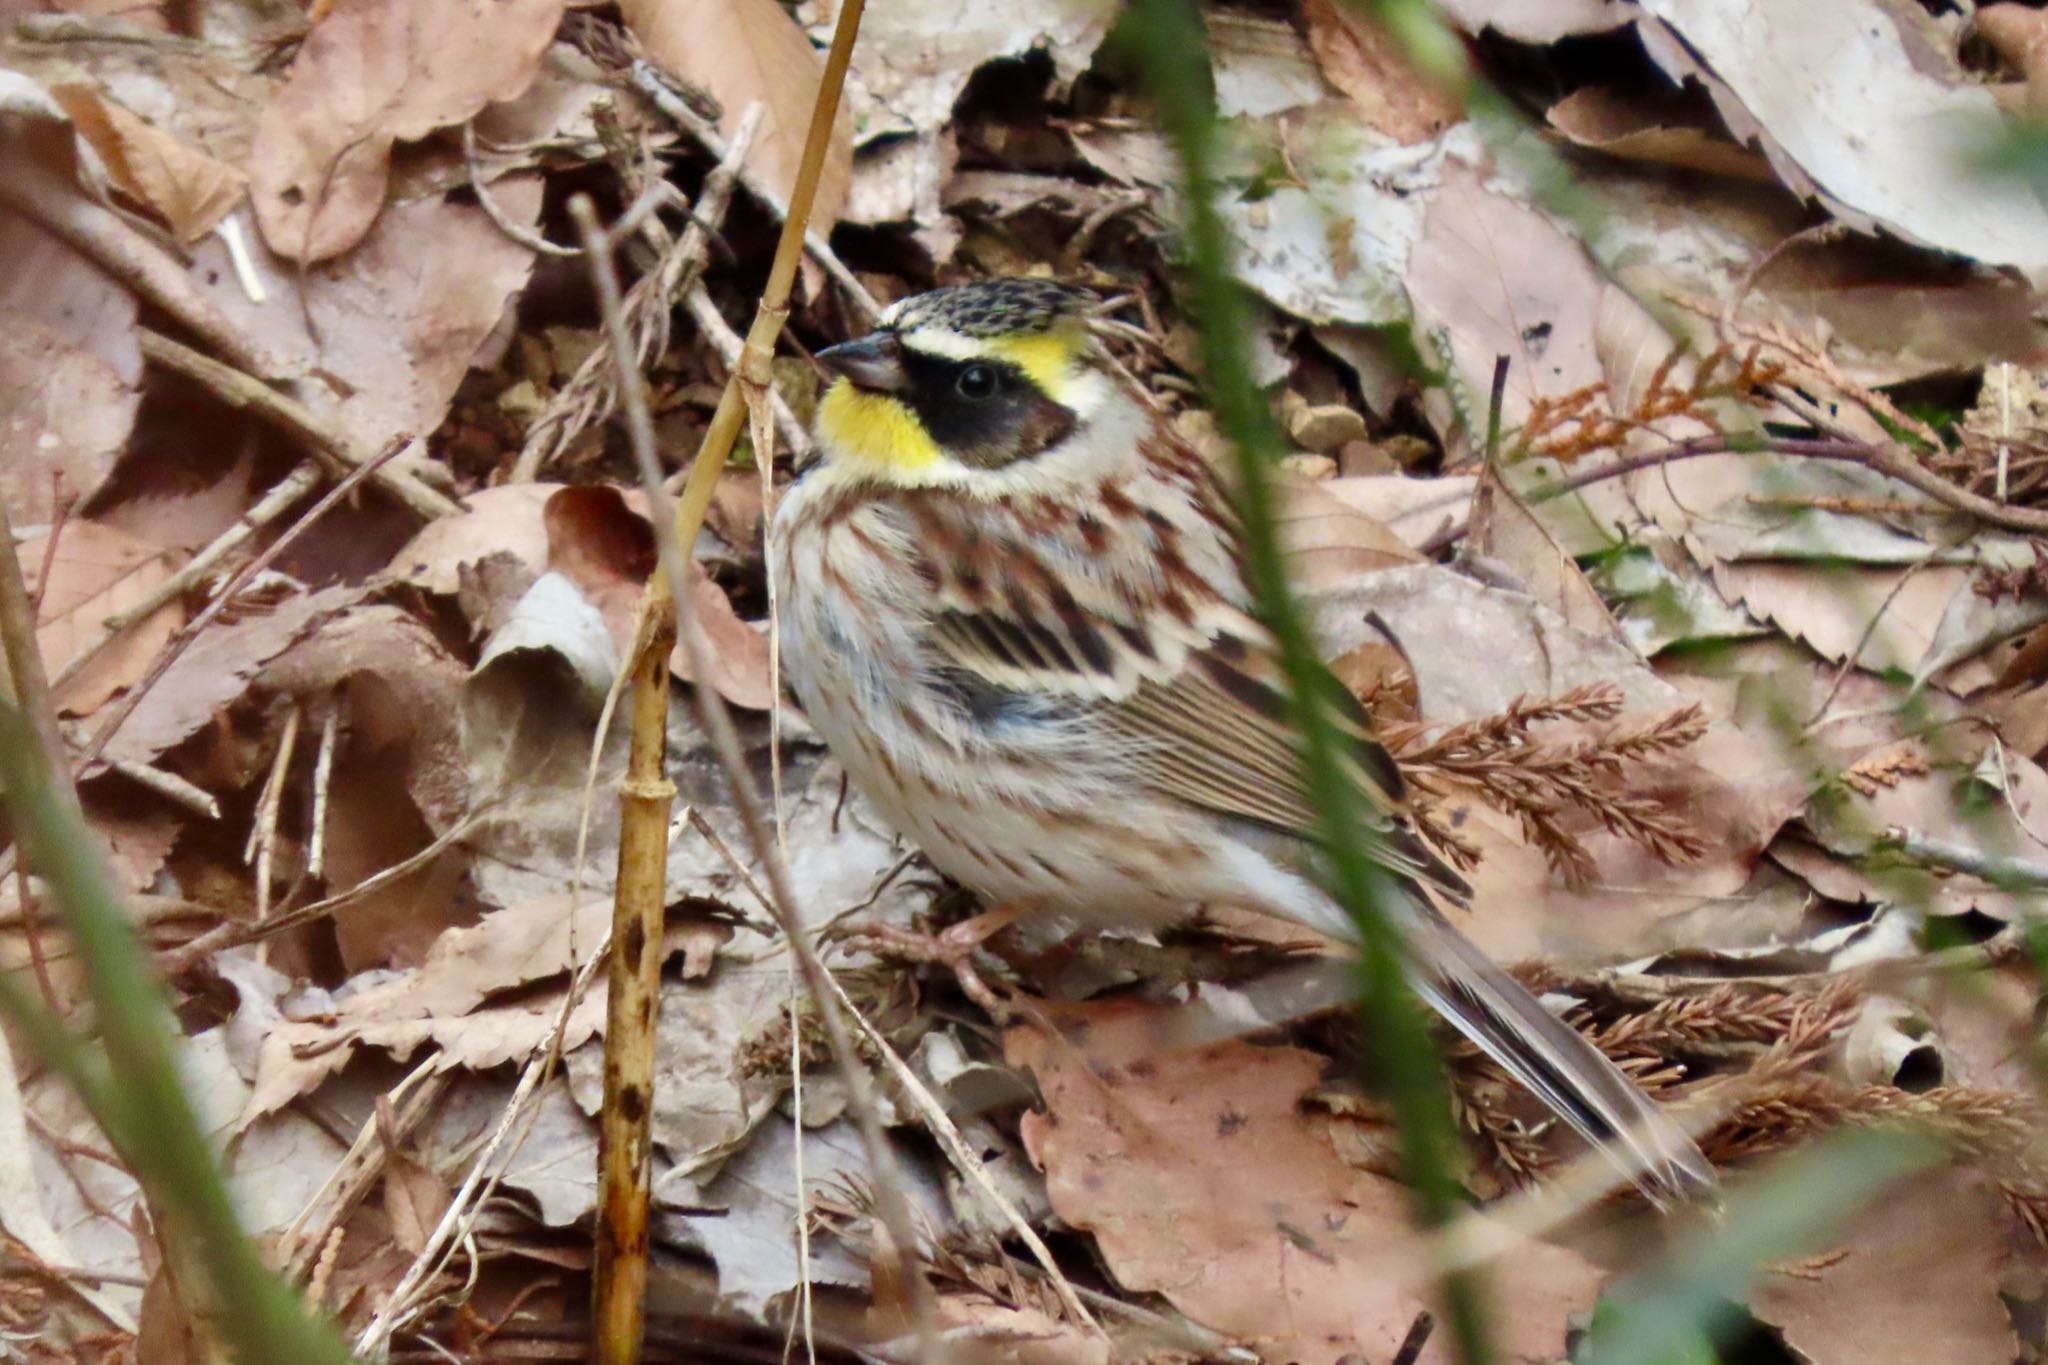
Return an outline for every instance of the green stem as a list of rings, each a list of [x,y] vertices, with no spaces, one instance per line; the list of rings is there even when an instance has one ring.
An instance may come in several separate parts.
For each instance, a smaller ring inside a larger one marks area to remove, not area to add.
[[[269,1269],[236,1218],[226,1183],[178,1074],[173,1041],[181,1035],[174,1014],[102,869],[80,815],[59,796],[47,757],[27,720],[14,707],[0,706],[0,787],[26,853],[48,886],[86,972],[104,1057],[17,990],[0,992],[0,1008],[22,1027],[27,1041],[74,1085],[148,1194],[192,1238],[220,1309],[219,1328],[242,1362],[346,1365],[353,1358]]]
[[[1381,1083],[1398,1120],[1404,1173],[1425,1226],[1441,1224],[1460,1207],[1462,1194],[1447,1156],[1458,1149],[1444,1073],[1420,1005],[1406,981],[1404,946],[1397,925],[1403,891],[1368,848],[1371,810],[1348,773],[1335,679],[1323,664],[1288,581],[1268,472],[1283,450],[1252,372],[1249,350],[1253,319],[1231,269],[1229,237],[1215,206],[1218,130],[1202,24],[1189,0],[1137,0],[1137,46],[1163,125],[1181,156],[1186,195],[1185,247],[1209,396],[1218,428],[1234,447],[1240,478],[1238,494],[1248,580],[1257,610],[1274,636],[1290,686],[1292,714],[1303,738],[1304,775],[1326,849],[1329,889],[1359,929],[1363,1017]],[[1463,1273],[1445,1277],[1445,1302],[1461,1360],[1478,1363],[1490,1358],[1475,1285]]]

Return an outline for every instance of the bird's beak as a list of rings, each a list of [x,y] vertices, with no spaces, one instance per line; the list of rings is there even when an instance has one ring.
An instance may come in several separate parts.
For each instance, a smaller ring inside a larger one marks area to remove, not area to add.
[[[816,360],[832,374],[843,377],[859,389],[885,393],[903,392],[908,386],[909,377],[901,359],[901,344],[895,336],[882,331],[816,352]]]

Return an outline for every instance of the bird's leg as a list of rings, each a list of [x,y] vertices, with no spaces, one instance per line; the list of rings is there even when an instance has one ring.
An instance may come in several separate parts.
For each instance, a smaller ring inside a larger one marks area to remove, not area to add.
[[[1017,919],[1021,911],[1001,907],[965,919],[934,935],[894,926],[881,925],[850,928],[844,939],[880,955],[913,962],[944,965],[952,971],[963,993],[995,1018],[1005,1017],[1009,1010],[972,964],[973,955],[989,940]]]

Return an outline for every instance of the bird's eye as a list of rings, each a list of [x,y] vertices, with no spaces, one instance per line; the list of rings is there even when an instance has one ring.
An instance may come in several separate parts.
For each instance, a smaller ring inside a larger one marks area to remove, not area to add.
[[[983,400],[993,395],[997,387],[997,375],[992,367],[982,364],[970,364],[959,374],[955,387],[963,397],[972,400]]]

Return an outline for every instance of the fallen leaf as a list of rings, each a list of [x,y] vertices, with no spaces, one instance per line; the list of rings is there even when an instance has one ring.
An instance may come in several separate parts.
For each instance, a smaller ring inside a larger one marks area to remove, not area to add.
[[[1742,147],[1694,127],[1661,123],[1632,101],[1602,86],[1583,86],[1549,108],[1545,120],[1574,143],[1622,159],[1703,172],[1772,185],[1776,179],[1767,161]]]
[[[47,556],[48,533],[21,543],[18,550],[33,598],[40,593],[37,639],[46,670],[52,677],[104,635],[103,621],[147,599],[175,570],[172,553],[155,544],[88,520],[75,518],[62,525],[54,556]],[[59,711],[70,715],[88,715],[139,679],[185,619],[182,605],[172,601],[126,631],[55,695]],[[47,581],[42,566],[50,558]]]
[[[1303,38],[1290,21],[1231,10],[1217,10],[1204,16],[1218,114],[1227,120],[1243,116],[1258,118],[1312,105],[1326,97],[1322,78]]]
[[[64,107],[80,133],[101,154],[115,188],[162,220],[179,240],[190,244],[209,232],[240,202],[247,185],[243,174],[107,99],[91,86],[72,84],[52,86],[49,93]]]
[[[362,451],[375,454],[396,438],[423,438],[440,426],[464,374],[534,269],[534,253],[503,233],[480,208],[431,195],[392,206],[346,258],[302,269],[256,244],[250,251],[254,273],[272,301],[258,306],[244,296],[224,245],[211,236],[194,248],[194,278],[233,325],[303,378],[298,394]],[[492,195],[508,218],[529,226],[537,219],[541,194],[537,177],[512,176],[493,184]],[[408,469],[418,458],[407,453],[392,463]]]
[[[518,990],[563,976],[602,942],[611,912],[607,900],[587,898],[572,916],[564,896],[493,912],[477,925],[442,933],[421,965],[358,990],[339,1003],[332,1019],[282,1021],[262,1042],[256,1078],[239,1120],[243,1125],[282,1106],[340,1070],[360,1047],[377,1047],[402,1060],[430,1041],[441,1050],[444,1065],[482,1069],[520,1058],[547,1037],[561,1015],[559,993]],[[563,1042],[565,1049],[579,1045],[602,1025],[605,992],[596,986],[575,1011]],[[515,996],[512,1004],[487,1004],[500,993]]]
[[[1308,43],[1326,80],[1350,98],[1367,124],[1402,143],[1418,143],[1438,135],[1463,116],[1456,101],[1413,68],[1402,48],[1368,12],[1336,0],[1307,0],[1303,8]]]
[[[264,665],[353,599],[356,590],[341,588],[310,594],[297,592],[267,609],[250,608],[232,622],[217,621],[200,633],[138,705],[106,746],[106,757],[146,763],[198,731],[245,692],[251,680]]]
[[[1062,1220],[1092,1233],[1110,1270],[1127,1290],[1158,1293],[1197,1321],[1281,1359],[1327,1365],[1349,1356],[1390,1358],[1428,1303],[1399,1272],[1411,1263],[1409,1197],[1396,1182],[1352,1168],[1305,1122],[1299,1103],[1321,1080],[1327,1059],[1298,1049],[1257,1047],[1238,1041],[1161,1052],[1152,1042],[1170,1008],[1127,1002],[1043,1007],[1058,1036],[1033,1023],[1005,1034],[1005,1057],[1034,1073],[1045,1106],[1021,1121],[1026,1148],[1046,1173],[1048,1193]],[[1530,1242],[1516,1249],[1507,1272],[1491,1278],[1493,1347],[1505,1361],[1548,1361],[1562,1355],[1569,1317],[1592,1306],[1604,1275],[1570,1251]],[[1453,1350],[1437,1336],[1418,1359],[1447,1362]]]
[[[0,498],[5,500],[12,524],[21,529],[53,522],[57,507],[81,505],[102,487],[129,438],[139,399],[139,387],[122,379],[106,362],[30,315],[0,309],[0,445],[8,454],[0,466]]]
[[[1879,230],[1992,265],[2017,267],[2038,284],[2048,277],[2048,207],[2022,178],[1985,174],[1978,165],[2005,137],[2005,117],[1992,96],[1917,30],[1926,15],[1849,0],[1813,0],[1794,9],[1724,5],[1693,0],[1646,0],[1642,8],[1658,21],[1639,24],[1648,51],[1676,79],[1701,79],[1737,138],[1758,138],[1779,175],[1793,192],[1819,199],[1833,214],[1865,233]],[[1813,53],[1826,53],[1831,79],[1819,83],[1806,78]]]
[[[492,102],[512,99],[526,89],[561,21],[565,0],[451,0],[424,8],[401,0],[336,0],[312,28],[287,74],[264,105],[248,160],[257,218],[266,242],[277,254],[308,265],[341,255],[362,240],[384,206],[393,142],[417,140],[440,128],[462,123]]]
[[[619,13],[657,63],[686,82],[710,92],[721,105],[721,130],[730,138],[751,104],[763,105],[762,121],[749,164],[784,207],[790,202],[822,72],[822,59],[807,36],[775,0],[622,0]],[[811,220],[823,232],[836,222],[846,201],[851,172],[852,119],[843,107],[833,129],[815,192]],[[860,46],[873,46],[876,36],[869,28]]]
[[[1994,1201],[1981,1176],[1962,1168],[1922,1176],[1865,1209],[1834,1247],[1804,1264],[1764,1273],[1748,1298],[1756,1317],[1781,1329],[1788,1345],[1813,1365],[1868,1365],[1872,1362],[1910,1360],[1916,1365],[1975,1365],[2018,1358],[2019,1344],[1998,1286],[2007,1253]]]
[[[598,486],[559,490],[544,506],[549,567],[563,574],[599,612],[611,633],[619,658],[630,653],[645,585],[658,559],[653,529],[616,489]],[[739,618],[724,592],[693,559],[689,566],[690,608],[709,648],[708,680],[729,702],[755,710],[769,710],[776,702],[769,684],[769,655],[766,635]],[[678,678],[698,682],[680,642],[671,656],[671,667]]]
[[[1328,482],[1287,477],[1278,484],[1281,502],[1278,526],[1293,581],[1305,592],[1340,585],[1359,575],[1390,567],[1415,563],[1420,557],[1386,525],[1328,490]]]

